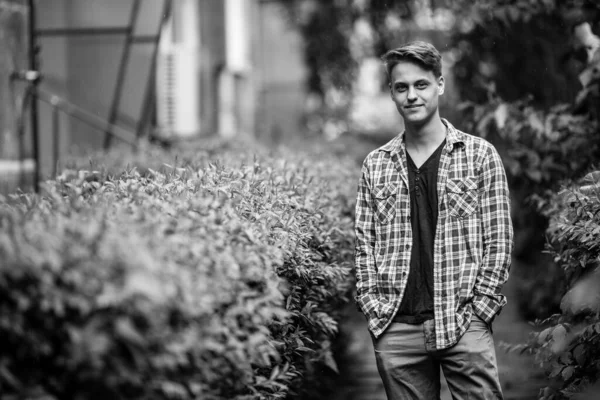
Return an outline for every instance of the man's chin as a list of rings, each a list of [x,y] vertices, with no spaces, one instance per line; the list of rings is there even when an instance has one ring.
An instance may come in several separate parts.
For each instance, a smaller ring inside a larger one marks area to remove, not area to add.
[[[410,115],[403,116],[404,122],[413,125],[421,125],[425,123],[427,119],[427,118],[423,116],[412,115],[408,114]]]
[[[414,126],[421,126],[426,124],[430,121],[433,116],[434,115],[425,115],[420,113],[416,114],[410,114],[402,115],[403,118],[405,123]]]

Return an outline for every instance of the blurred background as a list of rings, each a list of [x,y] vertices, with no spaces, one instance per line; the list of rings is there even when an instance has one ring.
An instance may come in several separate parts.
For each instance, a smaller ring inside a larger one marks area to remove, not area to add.
[[[402,129],[402,123],[386,93],[387,82],[378,58],[385,50],[414,39],[431,41],[442,53],[449,90],[442,98],[442,114],[466,130],[467,102],[483,104],[496,95],[506,101],[527,99],[528,104],[543,109],[573,100],[582,87],[577,76],[585,64],[585,51],[571,31],[574,21],[589,19],[593,28],[597,12],[594,2],[570,1],[561,6],[552,1],[520,2],[418,0],[398,1],[361,0],[343,1],[289,0],[160,1],[134,0],[69,0],[41,1],[2,1],[3,58],[2,79],[4,102],[2,149],[3,161],[19,156],[30,160],[37,151],[42,176],[51,174],[62,154],[76,148],[107,148],[116,130],[125,141],[142,136],[167,141],[214,135],[247,135],[273,142],[315,134],[331,139],[346,136],[368,136],[387,139]],[[26,96],[28,82],[37,84],[36,102]],[[16,133],[20,115],[26,132],[21,140]],[[29,70],[35,72],[27,77],[14,74]],[[31,137],[33,128],[39,132],[39,138]],[[97,127],[105,123],[104,133]]]
[[[548,235],[553,207],[552,197],[566,184],[577,184],[597,166],[600,149],[598,130],[598,96],[600,7],[595,0],[403,0],[0,0],[0,192],[35,191],[39,182],[58,175],[68,156],[146,141],[166,148],[206,138],[252,140],[271,146],[326,147],[334,154],[350,156],[358,166],[366,154],[402,131],[402,122],[388,96],[386,76],[379,57],[387,50],[412,40],[431,41],[442,53],[446,90],[441,99],[441,114],[461,130],[489,139],[502,154],[511,188],[516,247],[510,282],[506,290],[510,304],[495,324],[501,372],[508,399],[537,398],[545,374],[533,365],[545,361],[520,352],[519,345],[528,341],[534,322],[559,314],[564,293],[583,272],[563,269],[560,256],[548,251]],[[341,334],[347,344],[338,355],[340,366],[339,399],[383,399],[363,318],[349,307]],[[592,252],[576,262],[595,265],[598,253]],[[595,241],[600,231],[590,231],[586,241]]]

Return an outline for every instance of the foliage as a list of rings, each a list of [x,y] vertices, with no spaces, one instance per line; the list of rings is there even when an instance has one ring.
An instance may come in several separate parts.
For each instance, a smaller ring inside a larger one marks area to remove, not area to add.
[[[530,1],[526,0],[478,2],[477,7],[463,7],[462,2],[454,3],[454,10],[462,17],[456,28],[454,38],[454,51],[455,63],[453,67],[457,89],[461,94],[461,98],[479,103],[486,102],[490,85],[506,101],[516,101],[528,94],[533,105],[547,109],[558,103],[571,103],[581,88],[577,75],[586,64],[586,53],[582,45],[576,46],[572,36],[573,26],[587,20],[596,28],[600,22],[599,4],[593,1],[561,2],[553,0]]]
[[[120,150],[90,161],[91,169],[67,169],[54,181],[46,182],[44,195],[16,194],[0,203],[0,338],[0,398],[61,399],[132,399],[153,398],[176,399],[243,399],[318,398],[326,395],[322,386],[328,370],[336,370],[332,349],[342,306],[347,302],[352,285],[350,270],[353,248],[351,199],[356,165],[342,158],[331,159],[284,150],[272,153],[244,142],[237,145],[192,146],[172,152],[145,149],[151,154],[132,155]],[[127,157],[135,159],[144,172],[132,166],[126,168],[100,167],[106,160],[122,164]]]
[[[503,162],[510,178],[511,189],[541,194],[546,190],[555,190],[563,179],[582,175],[600,155],[600,138],[596,138],[596,124],[589,120],[589,116],[573,114],[572,107],[566,104],[557,105],[546,111],[533,107],[528,100],[508,102],[496,97],[486,104],[479,106],[473,103],[465,103],[465,111],[468,111],[472,125],[467,125],[467,129],[478,133],[495,144],[503,156]]]
[[[356,74],[356,68],[359,62],[366,57],[378,57],[400,40],[405,40],[406,28],[420,14],[431,11],[423,1],[417,0],[401,2],[392,2],[381,0],[289,0],[283,2],[291,24],[299,30],[304,42],[304,51],[308,74],[307,87],[309,92],[325,95],[330,89],[336,88],[347,93],[351,92]],[[449,6],[444,4],[435,8],[444,10]]]
[[[350,89],[356,65],[350,53],[349,43],[346,39],[351,29],[352,13],[348,11],[349,1],[321,0],[322,1],[290,1],[284,2],[290,21],[299,31],[303,38],[305,64],[308,70],[307,82],[307,88],[309,92],[324,96],[330,87],[336,87],[346,91]]]
[[[488,138],[499,149],[508,173],[513,201],[513,220],[515,224],[515,256],[532,267],[514,273],[519,276],[521,310],[527,318],[543,318],[558,310],[563,282],[561,269],[542,253],[544,245],[543,233],[548,223],[547,218],[538,209],[539,201],[560,187],[563,180],[579,178],[589,170],[600,155],[600,139],[596,133],[598,126],[598,79],[585,78],[600,64],[589,53],[589,44],[594,42],[594,36],[590,30],[580,29],[582,21],[590,21],[588,27],[598,22],[597,4],[585,1],[576,3],[545,1],[532,2],[516,1],[486,1],[469,11],[471,26],[457,34],[457,60],[454,67],[460,87],[464,88],[463,97],[472,100],[462,104],[466,120],[463,124],[467,130]]]
[[[548,386],[540,391],[540,399],[596,399],[600,393],[598,351],[600,324],[599,271],[597,267],[599,252],[598,246],[600,199],[599,172],[592,172],[600,154],[599,122],[598,118],[599,94],[600,39],[592,32],[590,23],[597,15],[582,19],[583,11],[573,24],[573,43],[584,47],[585,53],[578,71],[579,91],[570,104],[563,104],[540,110],[539,99],[511,102],[500,100],[500,81],[490,76],[485,92],[486,105],[472,104],[468,106],[472,120],[472,128],[495,143],[502,154],[517,202],[516,217],[516,231],[530,225],[532,234],[549,218],[546,232],[550,243],[549,251],[554,257],[545,264],[538,263],[536,275],[543,275],[545,296],[537,296],[538,302],[532,301],[532,291],[528,292],[525,299],[532,313],[550,300],[560,304],[556,314],[538,323],[540,331],[533,333],[527,346],[516,346],[521,350],[532,351],[549,378]],[[552,2],[545,2],[553,6],[543,12],[560,13],[567,11],[582,11],[585,7],[585,2],[560,7]],[[522,252],[537,252],[536,247],[516,236],[515,241],[522,244]],[[538,18],[547,19],[548,15],[526,14],[528,24]],[[552,279],[547,278],[558,265],[562,271]],[[513,24],[518,18],[518,13],[513,17],[499,23]],[[527,208],[522,207],[528,197],[536,201]],[[490,2],[512,7],[519,2]],[[530,286],[534,294],[540,291],[539,284]],[[573,15],[564,15],[563,22],[572,19]],[[496,48],[489,51],[500,58]],[[557,194],[553,195],[560,187],[568,187]],[[535,284],[541,282],[536,276]]]
[[[518,101],[526,93],[532,97],[533,105],[547,109],[558,103],[571,102],[581,88],[577,78],[578,72],[585,63],[585,51],[583,47],[573,48],[571,37],[572,26],[586,19],[597,29],[600,22],[600,7],[595,0],[566,1],[548,0],[489,0],[474,2],[470,0],[444,0],[432,2],[421,0],[394,2],[379,0],[283,0],[291,24],[301,33],[304,44],[304,57],[308,68],[307,90],[319,99],[309,110],[308,126],[312,129],[346,131],[354,129],[348,117],[356,91],[358,73],[364,60],[380,56],[389,49],[418,38],[430,41],[445,53],[444,60],[452,77],[451,87],[463,99],[482,103],[487,101],[486,97],[490,84],[506,101]],[[451,104],[442,104],[445,114],[453,116],[460,126],[459,117]]]
[[[598,261],[600,256],[600,173],[594,172],[587,175],[582,181],[582,186],[572,186],[561,191],[547,205],[546,212],[551,218],[548,232],[551,239],[551,247],[556,262],[562,266],[568,290],[564,295],[561,302],[561,313],[539,323],[544,329],[531,335],[529,349],[535,352],[536,358],[546,371],[549,378],[549,386],[541,390],[541,398],[546,399],[589,399],[596,398],[600,393],[600,350],[600,298],[598,288],[600,284],[600,270]]]
[[[529,100],[506,102],[496,96],[490,96],[490,101],[485,104],[465,103],[464,110],[469,123],[465,125],[466,129],[490,140],[499,151],[507,172],[513,205],[512,214],[515,231],[515,248],[513,256],[533,267],[512,272],[520,278],[518,286],[520,310],[527,319],[544,318],[557,311],[562,293],[558,289],[564,286],[562,273],[559,267],[553,264],[550,258],[542,254],[545,243],[543,232],[547,226],[547,219],[538,209],[540,201],[558,189],[566,179],[582,177],[600,157],[600,138],[597,134],[597,124],[593,123],[587,114],[579,115],[573,114],[573,108],[567,104],[558,105],[546,111],[533,106]]]

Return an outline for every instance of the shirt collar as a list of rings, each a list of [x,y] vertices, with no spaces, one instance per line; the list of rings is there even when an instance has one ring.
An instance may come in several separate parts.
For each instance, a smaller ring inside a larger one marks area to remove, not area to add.
[[[446,149],[449,153],[454,149],[455,145],[464,144],[464,134],[460,131],[455,128],[450,122],[443,118],[441,118],[442,121],[447,128],[446,143]],[[397,152],[404,151],[405,147],[404,134],[405,136],[405,129],[378,150],[392,153]]]

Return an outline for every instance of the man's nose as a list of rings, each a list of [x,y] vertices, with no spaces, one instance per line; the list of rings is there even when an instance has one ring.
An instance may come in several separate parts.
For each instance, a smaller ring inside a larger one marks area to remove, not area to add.
[[[415,89],[413,87],[409,87],[408,89],[407,96],[407,100],[410,101],[415,101],[417,98]]]

